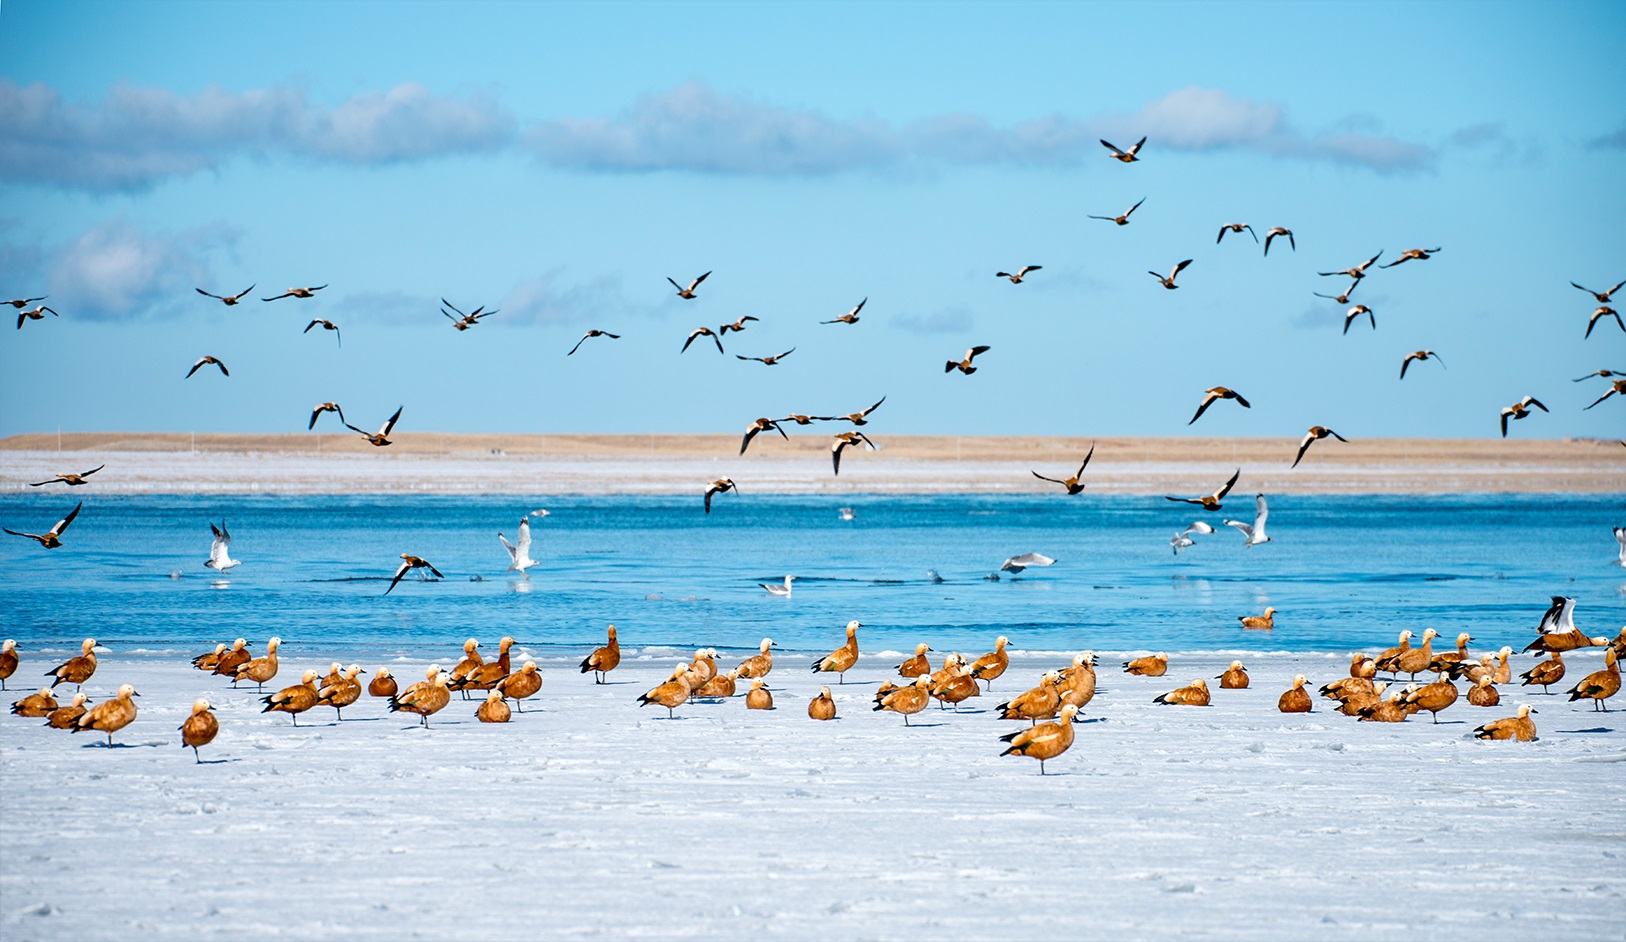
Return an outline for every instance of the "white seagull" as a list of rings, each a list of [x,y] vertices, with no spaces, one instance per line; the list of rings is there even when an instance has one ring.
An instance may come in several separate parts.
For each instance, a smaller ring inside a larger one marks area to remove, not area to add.
[[[1216,531],[1212,526],[1202,521],[1195,521],[1183,531],[1176,531],[1169,542],[1176,556],[1181,549],[1194,545],[1194,541],[1188,536],[1193,533],[1204,534],[1212,534]]]
[[[1540,634],[1572,632],[1576,628],[1573,615],[1576,602],[1576,598],[1566,597],[1553,597],[1553,604],[1543,615],[1537,629]]]
[[[1620,546],[1619,561],[1620,566],[1626,569],[1626,527],[1617,527],[1613,529],[1613,533]]]
[[[1047,567],[1053,565],[1056,560],[1039,553],[1028,553],[1006,559],[1000,568],[1000,572],[1007,571],[1018,573],[1029,567]]]
[[[1268,516],[1268,506],[1263,494],[1257,494],[1256,499],[1256,518],[1251,526],[1245,522],[1227,519],[1223,520],[1223,524],[1238,529],[1246,538],[1245,547],[1272,541],[1265,529]]]
[[[528,556],[531,543],[531,531],[527,517],[521,517],[518,526],[517,542],[511,545],[502,532],[499,532],[499,539],[511,558],[511,564],[507,572],[518,571],[528,580],[527,569],[539,563]]]
[[[241,564],[241,560],[237,560],[229,558],[229,548],[231,537],[223,521],[219,529],[210,524],[213,535],[213,540],[210,551],[209,559],[205,562],[205,566],[223,573],[232,568]]]
[[[767,584],[758,584],[763,588],[771,595],[781,597],[789,597],[792,593],[792,588],[791,583],[797,578],[792,575],[785,576],[783,585]]]

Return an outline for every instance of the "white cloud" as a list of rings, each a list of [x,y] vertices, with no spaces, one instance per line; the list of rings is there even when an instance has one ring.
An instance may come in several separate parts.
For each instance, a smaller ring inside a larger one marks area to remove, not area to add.
[[[171,311],[198,286],[208,286],[209,270],[204,254],[229,244],[237,234],[226,227],[212,227],[171,235],[156,235],[139,230],[121,218],[97,225],[63,245],[35,252],[52,297],[52,306],[63,313],[87,319],[115,319]]]
[[[925,334],[936,334],[962,332],[972,328],[973,320],[969,310],[961,306],[951,306],[924,314],[906,315],[895,318],[892,322],[893,326],[916,333]]]
[[[462,100],[436,97],[420,84],[404,83],[385,92],[357,95],[329,111],[311,104],[303,91],[278,87],[235,93],[214,85],[195,95],[180,96],[163,89],[116,85],[99,104],[88,106],[66,103],[55,89],[40,82],[24,86],[6,78],[0,81],[0,179],[8,183],[41,183],[88,190],[139,190],[168,178],[212,170],[236,156],[279,154],[356,164],[387,163],[503,148],[513,136],[514,118],[487,95],[474,95]]]

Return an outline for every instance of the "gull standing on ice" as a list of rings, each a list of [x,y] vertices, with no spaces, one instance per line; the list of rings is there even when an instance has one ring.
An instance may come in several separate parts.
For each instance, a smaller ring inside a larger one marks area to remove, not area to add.
[[[519,520],[516,543],[510,544],[502,532],[499,532],[499,539],[511,558],[511,564],[507,571],[519,571],[524,578],[528,579],[527,569],[539,563],[528,556],[531,543],[531,531],[527,516]]]
[[[241,564],[241,560],[230,559],[229,548],[232,539],[223,520],[221,526],[217,528],[211,523],[210,525],[213,537],[208,560],[203,564],[207,567],[223,573],[236,566]]]
[[[781,597],[790,597],[792,594],[792,588],[791,584],[797,577],[790,575],[785,575],[783,585],[767,584],[759,584],[760,587],[764,589],[771,595]]]
[[[1265,527],[1268,517],[1268,506],[1263,494],[1256,494],[1256,515],[1252,526],[1242,521],[1227,519],[1222,520],[1223,524],[1235,528],[1245,536],[1245,547],[1273,541],[1266,533]]]
[[[1195,533],[1204,534],[1212,534],[1216,531],[1212,526],[1202,521],[1195,521],[1183,531],[1176,531],[1169,542],[1176,556],[1181,549],[1194,545],[1195,541],[1190,538],[1189,534]]]

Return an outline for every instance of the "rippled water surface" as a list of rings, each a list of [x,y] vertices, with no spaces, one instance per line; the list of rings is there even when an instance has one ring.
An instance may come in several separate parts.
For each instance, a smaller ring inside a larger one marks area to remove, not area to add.
[[[748,648],[767,635],[789,650],[828,650],[849,618],[862,621],[865,650],[905,650],[921,639],[940,649],[983,650],[1001,633],[1022,649],[1327,650],[1390,645],[1401,628],[1473,632],[1477,646],[1524,645],[1552,594],[1576,596],[1580,628],[1612,636],[1626,621],[1626,582],[1610,527],[1626,524],[1626,496],[1284,496],[1271,501],[1270,544],[1247,549],[1221,517],[1253,517],[1247,496],[1212,514],[1147,497],[886,496],[830,498],[723,494],[707,517],[694,497],[104,497],[82,491],[0,497],[0,521],[13,529],[45,530],[83,495],[85,508],[57,551],[5,536],[2,632],[28,649],[68,646],[90,633],[115,650],[189,651],[222,639],[282,636],[286,650],[323,655],[407,653],[510,633],[541,654],[557,646],[561,655],[597,642],[610,622],[629,646]],[[546,505],[552,515],[534,521],[536,567],[525,581],[507,573],[498,530],[512,538],[520,515]],[[210,521],[225,519],[234,537],[232,554],[246,562],[223,580],[206,567]],[[431,584],[409,577],[387,598],[383,594],[401,551],[429,558],[447,577]],[[1034,550],[1060,560],[1052,567],[987,581],[1006,557]],[[1200,515],[1220,529],[1175,557],[1168,536]],[[1274,633],[1243,632],[1236,618],[1277,607]],[[793,598],[772,598],[756,584],[798,575]]]

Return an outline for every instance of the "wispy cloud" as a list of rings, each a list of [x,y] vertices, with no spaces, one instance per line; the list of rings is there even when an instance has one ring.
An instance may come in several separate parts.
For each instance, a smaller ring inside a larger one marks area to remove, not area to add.
[[[892,320],[892,325],[915,333],[928,334],[954,333],[968,330],[972,327],[973,319],[968,309],[960,306],[950,306],[929,313],[900,316]]]
[[[116,84],[101,102],[90,106],[67,103],[56,89],[41,83],[21,85],[7,78],[0,81],[0,182],[37,183],[97,191],[141,190],[168,178],[214,170],[233,157],[279,154],[351,164],[378,164],[429,158],[446,154],[491,151],[505,147],[514,136],[514,118],[488,96],[476,94],[464,99],[439,98],[417,83],[403,83],[387,91],[358,94],[329,111],[311,103],[302,90],[282,87],[233,92],[212,85],[197,95],[179,96],[166,90]]]
[[[178,310],[182,299],[192,295],[194,287],[209,283],[208,253],[231,246],[238,233],[226,226],[212,226],[169,235],[144,232],[121,218],[101,223],[66,243],[52,246],[28,245],[0,245],[0,269],[32,291],[41,286],[51,296],[53,308],[79,318],[107,320],[170,313]]]
[[[1387,173],[1428,169],[1435,158],[1432,147],[1381,134],[1376,127],[1360,130],[1338,126],[1310,135],[1293,129],[1280,105],[1243,99],[1217,89],[1180,89],[1131,113],[1084,119],[1061,115],[1000,127],[976,115],[950,114],[896,126],[874,119],[841,121],[812,110],[786,108],[723,95],[696,81],[662,93],[643,96],[616,117],[544,121],[530,127],[522,137],[524,146],[545,163],[567,169],[612,172],[678,171],[769,176],[811,176],[902,165],[1070,165],[1101,158],[1097,138],[1106,136],[1125,146],[1144,135],[1152,138],[1151,148],[1190,152],[1241,149],[1276,157],[1340,163]]]
[[[1594,149],[1603,149],[1626,150],[1626,124],[1613,131],[1591,139],[1587,143],[1588,147]]]

